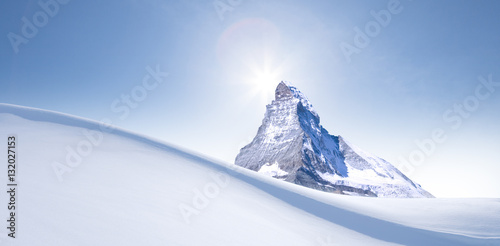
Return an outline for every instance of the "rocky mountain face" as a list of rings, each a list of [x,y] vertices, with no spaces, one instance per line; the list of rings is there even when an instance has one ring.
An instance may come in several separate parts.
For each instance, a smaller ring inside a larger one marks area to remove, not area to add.
[[[311,188],[336,193],[354,195],[385,197],[432,197],[432,195],[413,182],[387,161],[365,152],[345,140],[340,136],[331,135],[320,124],[320,118],[307,98],[295,87],[286,82],[280,82],[276,89],[275,98],[271,104],[267,105],[265,116],[253,141],[242,149],[235,159],[235,164],[276,178]]]

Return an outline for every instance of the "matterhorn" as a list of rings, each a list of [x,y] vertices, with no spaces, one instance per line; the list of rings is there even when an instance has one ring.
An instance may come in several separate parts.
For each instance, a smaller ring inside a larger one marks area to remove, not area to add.
[[[416,198],[433,196],[407,177],[391,164],[383,159],[362,150],[352,144],[342,137],[329,134],[329,132],[321,126],[319,116],[306,96],[289,83],[283,81],[276,86],[275,99],[267,106],[265,115],[257,134],[251,143],[241,149],[235,160],[236,165],[286,181],[307,187],[328,192],[351,195],[382,197],[395,197]]]

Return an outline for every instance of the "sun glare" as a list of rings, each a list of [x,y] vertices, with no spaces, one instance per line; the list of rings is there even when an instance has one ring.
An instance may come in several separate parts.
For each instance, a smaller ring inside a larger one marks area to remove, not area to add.
[[[282,55],[280,57],[281,39],[281,33],[277,26],[272,22],[266,19],[260,18],[248,18],[237,22],[228,27],[219,38],[216,51],[218,59],[222,67],[230,74],[234,77],[233,81],[243,82],[248,89],[248,94],[244,96],[249,98],[245,102],[251,102],[256,99],[260,99],[260,103],[269,103],[274,97],[274,89],[282,79],[283,73]]]
[[[250,85],[252,88],[252,92],[251,92],[253,96],[260,97],[261,101],[265,103],[269,103],[274,97],[274,92],[275,88],[280,81],[280,72],[276,69],[270,69],[267,67],[263,69],[255,69],[253,72],[253,77],[249,81]]]

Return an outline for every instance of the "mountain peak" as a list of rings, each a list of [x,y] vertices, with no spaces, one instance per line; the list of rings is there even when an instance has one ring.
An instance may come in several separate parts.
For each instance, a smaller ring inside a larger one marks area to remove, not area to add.
[[[289,99],[293,97],[293,94],[291,90],[287,84],[286,85],[284,81],[281,81],[278,85],[275,91],[275,100],[284,100]]]
[[[303,106],[315,116],[315,117],[319,119],[319,116],[306,96],[293,85],[290,82],[286,81],[281,81],[278,85],[275,91],[275,100],[278,101],[288,100],[294,98],[298,99],[302,105]]]
[[[267,108],[264,118],[253,141],[242,149],[236,158],[235,164],[270,176],[307,187],[330,192],[355,195],[388,197],[433,197],[429,193],[413,182],[388,162],[371,154],[365,152],[346,141],[340,136],[331,135],[321,126],[318,115],[305,95],[294,86],[287,82],[281,81],[276,88],[275,99]]]

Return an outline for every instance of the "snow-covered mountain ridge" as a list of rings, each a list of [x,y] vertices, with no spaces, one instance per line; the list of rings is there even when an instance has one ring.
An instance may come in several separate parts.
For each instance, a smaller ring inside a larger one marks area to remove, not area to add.
[[[331,135],[321,126],[319,116],[306,96],[290,83],[281,81],[277,86],[274,100],[266,108],[265,116],[254,140],[242,149],[235,160],[235,164],[262,173],[293,183],[320,190],[344,194],[384,197],[434,197],[419,185],[413,182],[390,163],[374,155],[365,152],[348,142],[340,136]]]

